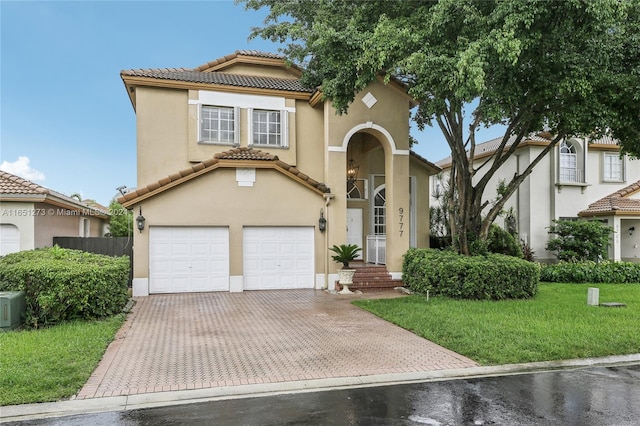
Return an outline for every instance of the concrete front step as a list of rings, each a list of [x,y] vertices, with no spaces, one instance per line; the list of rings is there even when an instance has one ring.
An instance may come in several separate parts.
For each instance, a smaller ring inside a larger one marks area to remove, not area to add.
[[[355,282],[349,285],[349,289],[354,291],[359,290],[363,291],[370,290],[391,290],[397,287],[401,287],[405,284],[400,280],[382,280],[378,281],[360,282]],[[342,290],[342,286],[336,280],[336,288],[338,291]]]

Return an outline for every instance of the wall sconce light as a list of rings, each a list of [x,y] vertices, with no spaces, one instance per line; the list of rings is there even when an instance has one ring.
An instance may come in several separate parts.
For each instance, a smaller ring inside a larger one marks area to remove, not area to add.
[[[145,219],[142,215],[141,207],[140,206],[139,214],[137,218],[136,219],[137,227],[140,232],[141,233],[145,226]]]
[[[348,182],[353,184],[356,180],[358,175],[359,167],[359,166],[352,158],[349,162],[347,168],[347,180]]]
[[[319,226],[319,230],[320,232],[324,232],[326,229],[326,225],[327,221],[324,217],[324,213],[322,209],[321,209],[320,213],[320,217],[318,222]]]
[[[635,230],[635,227],[633,226],[629,228],[628,231],[630,236],[632,236]]]

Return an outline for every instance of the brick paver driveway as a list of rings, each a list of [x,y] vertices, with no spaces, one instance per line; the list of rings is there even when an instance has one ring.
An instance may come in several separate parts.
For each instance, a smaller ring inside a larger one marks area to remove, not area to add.
[[[426,371],[469,367],[478,365],[472,361],[378,318],[349,304],[354,296],[331,295],[323,291],[305,290],[284,290],[235,293],[205,293],[154,295],[138,299],[132,313],[89,380],[77,396],[77,399],[236,385]]]

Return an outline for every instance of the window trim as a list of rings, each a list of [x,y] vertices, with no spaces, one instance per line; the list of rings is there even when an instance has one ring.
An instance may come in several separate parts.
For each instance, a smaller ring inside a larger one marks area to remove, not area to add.
[[[213,145],[239,146],[240,122],[240,108],[236,106],[207,104],[201,103],[198,106],[197,129],[197,134],[198,144]],[[208,140],[204,140],[202,136],[203,109],[208,107],[211,108],[219,108],[232,110],[234,115],[233,118],[234,127],[233,134],[233,141]]]
[[[257,108],[248,108],[247,113],[248,111],[248,146],[253,147],[277,148],[284,149],[289,148],[288,121],[288,111],[284,109],[279,110],[275,109]],[[278,145],[268,144],[263,144],[255,143],[253,131],[254,125],[254,111],[279,112],[280,122],[280,142]]]
[[[620,156],[620,152],[609,151],[605,151],[602,155],[602,161],[601,159],[602,169],[602,182],[606,182],[617,183],[626,182],[626,177],[625,156]],[[617,158],[620,162],[620,172],[621,176],[620,179],[608,178],[606,173],[607,161],[607,157],[613,157]]]

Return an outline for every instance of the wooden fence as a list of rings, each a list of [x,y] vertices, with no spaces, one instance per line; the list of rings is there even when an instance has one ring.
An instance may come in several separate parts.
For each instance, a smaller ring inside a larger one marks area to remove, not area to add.
[[[131,287],[133,276],[133,237],[53,237],[53,244],[63,248],[74,249],[99,254],[111,256],[121,256],[125,255],[129,256],[130,267],[129,286]]]

